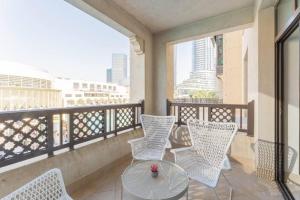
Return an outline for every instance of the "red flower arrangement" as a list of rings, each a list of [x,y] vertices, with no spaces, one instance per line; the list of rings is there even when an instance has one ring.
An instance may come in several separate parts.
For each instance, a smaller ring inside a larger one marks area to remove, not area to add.
[[[158,165],[156,164],[152,164],[151,167],[152,177],[156,178],[158,175]]]
[[[154,172],[158,172],[158,165],[156,164],[152,164],[151,167],[151,171]]]

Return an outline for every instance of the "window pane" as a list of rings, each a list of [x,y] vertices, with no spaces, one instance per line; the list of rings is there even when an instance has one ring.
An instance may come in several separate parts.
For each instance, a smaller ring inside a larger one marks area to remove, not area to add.
[[[277,34],[287,22],[292,15],[294,11],[294,0],[280,0],[280,1],[277,8]]]
[[[286,184],[292,192],[296,199],[300,199],[299,187],[300,181],[299,162],[300,164],[299,155],[299,102],[299,32],[299,27],[290,35],[284,43],[284,81],[284,136],[285,146],[284,150],[285,154],[284,159],[284,168]]]

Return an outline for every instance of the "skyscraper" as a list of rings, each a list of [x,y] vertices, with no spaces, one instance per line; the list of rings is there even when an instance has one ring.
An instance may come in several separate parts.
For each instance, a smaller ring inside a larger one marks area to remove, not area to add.
[[[206,38],[205,38],[193,41],[193,68],[192,70],[193,72],[203,70],[215,70],[216,68],[216,49],[212,38],[208,37]]]
[[[113,54],[112,57],[112,82],[121,85],[126,85],[127,79],[127,55],[123,54]]]
[[[216,60],[217,54],[215,42],[214,37],[205,38],[193,41],[192,48],[192,71],[189,78],[185,80],[180,84],[179,83],[176,87],[178,97],[187,97],[195,91],[212,91],[218,93],[217,87],[216,66]]]
[[[112,68],[108,68],[110,69],[106,69],[106,81],[107,83],[111,83],[112,81]]]

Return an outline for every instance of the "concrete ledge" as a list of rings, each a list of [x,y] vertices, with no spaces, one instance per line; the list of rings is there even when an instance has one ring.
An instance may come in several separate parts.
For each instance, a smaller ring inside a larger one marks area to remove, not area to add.
[[[104,140],[93,143],[75,150],[63,153],[50,158],[44,159],[34,163],[5,172],[0,174],[0,198],[8,194],[45,172],[53,168],[58,168],[62,170],[65,184],[69,190],[76,189],[76,186],[80,180],[96,172],[102,168],[107,169],[107,166],[116,164],[119,160],[127,159],[131,152],[130,145],[126,142],[132,138],[142,137],[143,134],[141,129],[131,131],[121,134],[116,137],[112,137]]]

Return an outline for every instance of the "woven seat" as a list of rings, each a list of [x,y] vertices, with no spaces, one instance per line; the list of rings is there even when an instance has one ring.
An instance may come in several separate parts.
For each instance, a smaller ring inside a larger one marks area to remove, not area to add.
[[[63,178],[60,170],[58,169],[52,169],[33,180],[20,188],[14,192],[8,195],[2,199],[0,200],[72,200],[72,198],[67,194],[63,180]]]
[[[141,115],[141,121],[144,133],[144,137],[128,141],[131,145],[133,159],[138,160],[162,160],[165,154],[165,150],[169,145],[169,137],[173,126],[175,122],[175,116],[159,116],[145,115]]]
[[[237,131],[238,127],[235,123],[228,123],[206,122],[192,119],[188,120],[188,124],[189,132],[191,136],[192,146],[186,148],[174,149],[170,152],[174,153],[175,159],[176,164],[177,164],[187,171],[190,178],[200,182],[214,189],[217,185],[222,169],[230,163],[225,164],[228,160],[226,154],[235,135]]]

